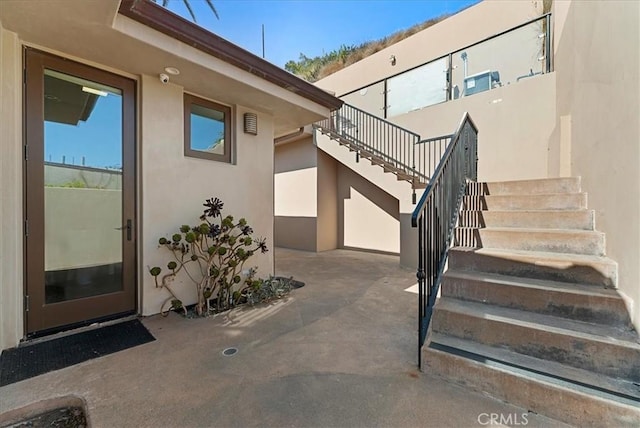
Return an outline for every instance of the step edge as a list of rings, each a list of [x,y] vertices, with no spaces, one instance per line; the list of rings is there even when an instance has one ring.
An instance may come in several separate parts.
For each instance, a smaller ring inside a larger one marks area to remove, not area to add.
[[[607,345],[622,347],[640,352],[640,343],[616,336],[614,330],[612,336],[604,336],[579,329],[567,328],[572,324],[576,327],[587,328],[591,323],[582,322],[550,315],[510,308],[505,308],[472,301],[465,301],[458,299],[445,297],[441,297],[438,301],[438,305],[445,301],[444,307],[438,306],[434,306],[434,312],[438,311],[454,313],[508,325],[513,325],[534,330],[538,330],[553,334],[577,338],[587,341],[598,342]],[[527,313],[539,318],[550,320],[554,320],[559,324],[564,324],[566,327],[560,327],[529,321],[524,321],[517,318],[493,313],[487,313],[489,308],[499,308],[501,311]],[[447,308],[447,301],[457,302],[466,307],[467,310],[463,312],[454,308]],[[614,329],[609,326],[602,324],[597,324],[598,327]],[[484,311],[479,310],[476,306],[481,306],[486,307]]]
[[[465,193],[464,196],[466,198],[510,198],[514,197],[531,198],[536,198],[562,196],[562,197],[573,196],[587,196],[587,192],[581,192],[550,193],[543,193],[523,194],[519,193],[509,194],[470,195]]]
[[[566,181],[577,182],[577,184],[581,184],[581,177],[577,176],[573,176],[569,177],[547,177],[527,179],[516,180],[494,181],[478,181],[477,184],[510,184],[517,183],[536,182],[540,183],[547,182]]]
[[[556,281],[513,276],[494,273],[488,273],[476,271],[464,271],[453,269],[449,269],[444,274],[444,278],[450,277],[458,279],[485,282],[501,285],[535,289],[537,290],[558,292],[576,295],[584,295],[614,300],[624,302],[621,296],[616,293],[613,289],[607,288],[599,288],[586,284]],[[529,283],[531,280],[547,284],[541,284]],[[576,288],[577,285],[582,288]]]
[[[455,229],[476,230],[494,232],[517,233],[545,233],[562,234],[560,233],[579,235],[592,235],[595,237],[600,237],[604,238],[606,234],[596,230],[592,230],[573,228],[542,228],[520,227],[515,226],[511,227],[484,227],[462,226],[456,226]]]
[[[453,252],[468,253],[477,253],[481,255],[490,255],[494,254],[509,255],[507,254],[520,255],[526,257],[534,257],[569,262],[573,258],[580,262],[590,262],[601,263],[609,265],[617,265],[617,262],[616,262],[605,255],[600,256],[596,255],[565,253],[559,253],[540,251],[533,251],[509,249],[492,248],[484,247],[464,247],[457,246],[449,248],[449,253]]]
[[[594,385],[557,375],[550,374],[545,372],[502,360],[491,356],[476,353],[445,344],[440,343],[432,339],[427,346],[427,348],[473,361],[490,369],[499,369],[516,376],[524,377],[536,382],[541,382],[553,387],[559,387],[592,397],[612,402],[617,405],[624,405],[636,408],[640,403],[640,398]],[[605,377],[611,379],[616,379],[605,375],[599,374],[599,376]],[[486,364],[486,359],[497,365]],[[589,373],[589,371],[582,369],[576,369]],[[598,392],[595,394],[589,392]],[[576,368],[570,367],[575,370]]]

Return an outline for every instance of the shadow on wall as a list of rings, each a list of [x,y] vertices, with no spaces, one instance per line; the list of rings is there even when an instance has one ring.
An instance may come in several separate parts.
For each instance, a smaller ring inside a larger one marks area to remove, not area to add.
[[[399,201],[395,198],[349,169],[341,166],[338,171],[338,244],[340,248],[364,250],[385,253],[400,254],[400,224]]]

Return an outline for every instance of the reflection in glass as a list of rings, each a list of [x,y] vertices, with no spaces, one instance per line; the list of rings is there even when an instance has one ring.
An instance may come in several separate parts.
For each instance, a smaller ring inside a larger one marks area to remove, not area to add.
[[[543,19],[535,22],[461,51],[452,54],[452,98],[456,99],[515,83],[521,80],[544,73],[544,38]]]
[[[122,92],[117,89],[51,70],[44,70],[44,105],[45,243],[45,300],[47,304],[109,293],[122,290],[122,231],[117,229],[123,225],[122,212]]]
[[[447,59],[443,58],[388,79],[387,88],[388,92],[387,97],[388,102],[387,117],[392,117],[439,103],[446,101],[447,92]]]
[[[224,155],[225,151],[225,143],[224,138],[225,134],[224,125],[225,121],[224,112],[216,110],[195,104],[191,104],[191,122],[190,126],[191,134],[190,138],[191,144],[191,149],[220,155]]]
[[[346,95],[341,98],[344,102],[371,114],[380,117],[384,115],[385,104],[385,100],[384,96],[385,86],[384,82],[379,82]]]

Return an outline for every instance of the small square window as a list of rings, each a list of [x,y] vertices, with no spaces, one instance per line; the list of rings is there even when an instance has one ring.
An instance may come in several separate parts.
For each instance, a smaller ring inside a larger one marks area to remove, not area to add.
[[[188,94],[184,94],[184,143],[185,155],[188,156],[231,163],[232,142],[231,133],[231,111],[230,107],[222,105]]]

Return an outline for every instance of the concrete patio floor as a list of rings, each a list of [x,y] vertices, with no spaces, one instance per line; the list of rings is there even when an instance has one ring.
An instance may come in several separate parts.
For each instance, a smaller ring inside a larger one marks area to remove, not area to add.
[[[558,422],[485,396],[473,393],[417,370],[416,295],[403,290],[415,283],[415,272],[398,267],[398,257],[339,250],[318,254],[276,249],[276,270],[278,275],[291,276],[306,283],[305,287],[293,291],[290,297],[265,306],[243,308],[212,318],[192,320],[173,314],[166,318],[157,316],[144,319],[144,323],[156,338],[154,342],[0,388],[0,413],[41,400],[68,395],[80,397],[85,401],[90,422],[95,427],[466,427],[489,425],[489,414],[511,415],[515,425],[534,427],[565,426]],[[232,357],[222,356],[222,350],[235,346],[239,351]]]

